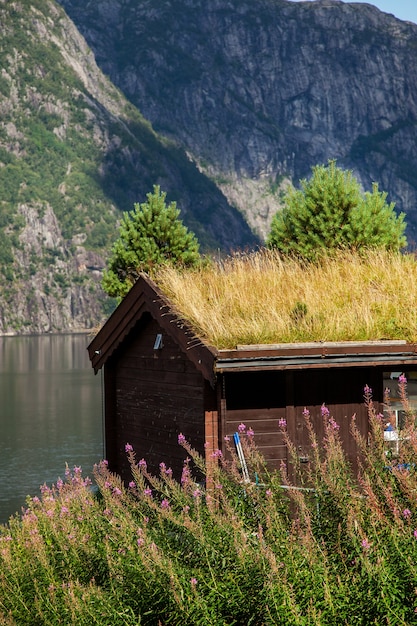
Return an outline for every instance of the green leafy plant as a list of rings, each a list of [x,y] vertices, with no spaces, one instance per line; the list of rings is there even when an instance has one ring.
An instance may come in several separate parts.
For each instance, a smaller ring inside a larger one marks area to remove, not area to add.
[[[371,390],[366,385],[363,396],[369,413],[369,440],[361,435],[352,419],[352,433],[360,454],[359,470],[354,473],[345,455],[337,424],[324,404],[316,416],[306,409],[302,415],[310,437],[309,465],[302,467],[283,418],[277,425],[287,443],[293,478],[284,464],[279,471],[270,471],[256,447],[256,434],[243,423],[238,427],[251,481],[243,480],[240,463],[231,442],[226,441],[227,455],[216,449],[206,460],[197,453],[181,433],[177,436],[185,458],[181,476],[175,476],[162,460],[157,475],[149,473],[145,459],[137,459],[130,443],[125,446],[133,474],[128,486],[102,462],[95,468],[96,494],[77,466],[51,487],[42,486],[40,497],[29,498],[25,512],[0,528],[0,623],[7,625],[95,624],[99,625],[248,626],[293,625],[297,626],[372,625],[408,626],[416,623],[417,549],[416,473],[414,460],[417,450],[416,417],[407,399],[407,381],[402,375],[398,383],[406,417],[398,456],[390,459],[386,452],[383,434],[385,420],[373,404]],[[313,424],[320,419],[320,440]]]

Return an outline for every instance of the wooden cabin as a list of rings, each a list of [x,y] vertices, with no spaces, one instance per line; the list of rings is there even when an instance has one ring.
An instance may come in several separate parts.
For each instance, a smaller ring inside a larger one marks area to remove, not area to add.
[[[287,454],[278,420],[284,419],[302,461],[308,464],[310,447],[303,417],[303,409],[308,406],[319,435],[322,421],[319,410],[324,402],[339,425],[344,448],[353,461],[356,457],[356,448],[350,432],[351,416],[356,413],[356,424],[365,437],[368,431],[368,418],[364,403],[364,386],[371,386],[375,403],[382,405],[384,388],[390,386],[394,394],[399,374],[404,372],[411,381],[417,379],[417,347],[402,341],[383,341],[262,345],[242,345],[226,350],[207,345],[193,331],[187,321],[176,315],[170,302],[150,279],[142,275],[90,344],[88,350],[95,373],[104,367],[105,421],[105,446],[110,468],[129,481],[129,476],[125,448],[126,443],[133,445],[138,459],[143,457],[152,471],[157,472],[162,461],[180,475],[185,453],[178,443],[178,436],[181,432],[195,449],[210,456],[215,449],[225,450],[224,437],[233,435],[241,423],[254,430],[256,442],[272,468],[287,460]],[[394,407],[400,417],[400,408],[394,399]]]

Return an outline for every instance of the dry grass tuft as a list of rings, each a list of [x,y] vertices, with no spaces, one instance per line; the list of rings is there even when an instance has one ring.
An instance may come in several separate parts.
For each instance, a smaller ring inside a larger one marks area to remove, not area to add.
[[[357,341],[387,339],[403,339],[412,342],[417,340],[417,261],[413,255],[402,255],[379,251],[369,252],[366,257],[350,252],[345,252],[316,264],[306,264],[292,259],[284,259],[274,251],[264,250],[247,255],[237,255],[220,262],[214,262],[196,270],[182,271],[164,267],[156,276],[155,281],[172,301],[177,312],[191,323],[199,336],[219,348],[232,348],[239,344],[259,344],[314,341]]]

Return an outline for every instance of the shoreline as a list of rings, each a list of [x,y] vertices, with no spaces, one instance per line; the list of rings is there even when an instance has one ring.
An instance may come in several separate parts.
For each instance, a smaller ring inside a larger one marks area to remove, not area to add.
[[[98,327],[87,329],[80,329],[57,331],[33,332],[26,332],[20,333],[16,332],[0,333],[0,338],[21,337],[49,336],[53,336],[55,335],[59,336],[66,335],[88,335],[95,336]]]

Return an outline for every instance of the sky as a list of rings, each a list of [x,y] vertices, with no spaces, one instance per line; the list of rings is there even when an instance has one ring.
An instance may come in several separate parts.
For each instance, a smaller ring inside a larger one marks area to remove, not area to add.
[[[367,3],[375,6],[384,12],[393,14],[400,19],[411,21],[417,24],[417,0],[367,0]],[[358,2],[365,3],[366,0],[349,0],[349,2]],[[296,2],[301,0],[292,0]]]

